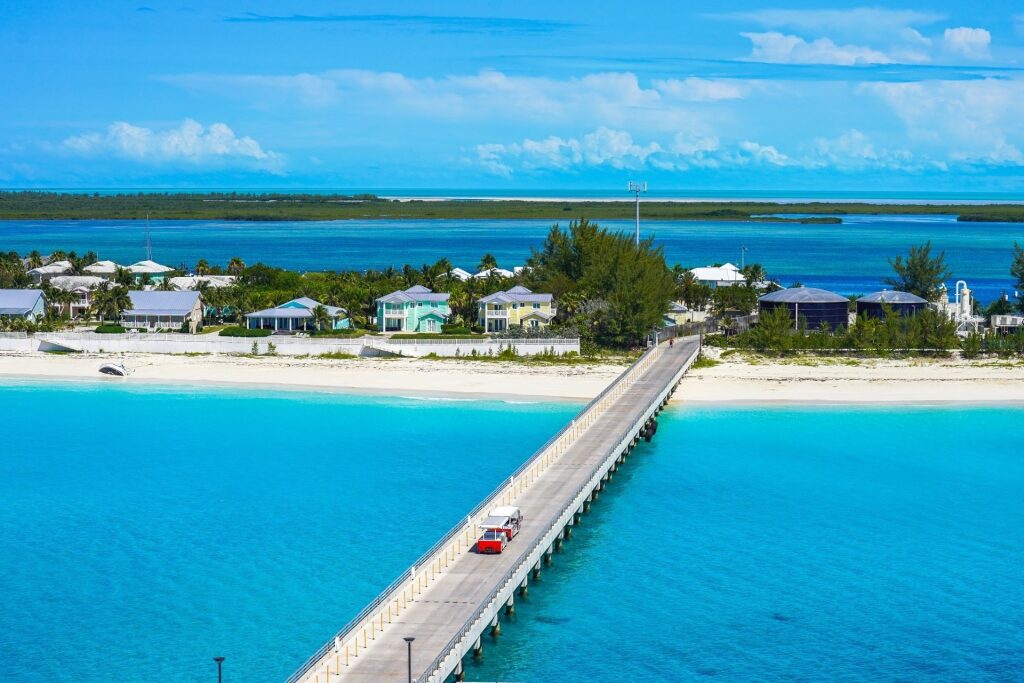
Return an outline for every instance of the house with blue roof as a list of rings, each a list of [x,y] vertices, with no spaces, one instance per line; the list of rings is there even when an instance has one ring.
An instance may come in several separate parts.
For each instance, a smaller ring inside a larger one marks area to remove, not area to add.
[[[396,291],[377,299],[377,327],[382,332],[436,333],[442,332],[442,325],[450,316],[449,293],[436,293],[421,285],[417,285],[404,290]]]
[[[351,325],[346,309],[322,304],[308,297],[301,297],[287,302],[276,307],[255,312],[246,315],[246,324],[249,329],[268,329],[281,334],[288,334],[303,331],[317,331],[316,311],[320,306],[325,310],[329,319],[329,330],[348,329]]]
[[[150,331],[165,330],[186,330],[193,335],[201,325],[203,317],[203,304],[199,292],[183,291],[129,291],[131,306],[121,313],[121,323],[125,328]]]
[[[34,322],[45,315],[45,304],[42,291],[33,289],[0,289],[0,318],[10,319],[19,318]]]

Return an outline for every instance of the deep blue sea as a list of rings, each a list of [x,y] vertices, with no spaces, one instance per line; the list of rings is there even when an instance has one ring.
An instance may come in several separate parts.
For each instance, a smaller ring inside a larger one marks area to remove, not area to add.
[[[576,406],[402,399],[239,390],[147,389],[111,384],[0,384],[0,413],[6,428],[0,462],[0,681],[210,681],[214,655],[225,655],[225,681],[278,682],[567,419]],[[484,659],[468,670],[470,680],[565,681],[763,680],[768,681],[1021,681],[1024,677],[1024,456],[1013,442],[1024,416],[1021,408],[682,407],[670,407],[653,442],[638,449],[531,592],[497,642],[486,641]],[[514,440],[491,437],[511,427]]]
[[[945,251],[955,279],[965,279],[982,302],[1014,290],[1009,271],[1014,241],[1024,244],[1024,223],[957,223],[954,216],[849,216],[840,224],[816,225],[750,222],[643,221],[642,232],[664,248],[667,261],[691,267],[726,262],[760,262],[770,275],[788,286],[798,282],[847,294],[866,294],[881,288],[883,279],[892,273],[887,260],[931,239],[935,251]],[[154,259],[174,266],[194,264],[200,257],[222,266],[237,255],[250,264],[259,261],[299,270],[382,268],[410,263],[417,267],[447,257],[463,268],[473,270],[484,253],[493,253],[501,266],[520,265],[543,240],[553,220],[352,220],[323,222],[269,222],[151,221]],[[0,221],[0,251],[63,250],[96,251],[100,257],[128,264],[145,258],[145,221]],[[632,232],[631,221],[601,221],[610,228]]]

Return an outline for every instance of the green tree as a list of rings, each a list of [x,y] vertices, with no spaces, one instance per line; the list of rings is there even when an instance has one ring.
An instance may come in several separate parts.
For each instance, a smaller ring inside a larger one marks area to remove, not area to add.
[[[485,253],[482,257],[477,267],[478,271],[490,270],[498,267],[498,264],[494,255],[490,253]]]
[[[676,285],[672,271],[666,265],[661,247],[655,248],[650,238],[637,246],[629,235],[613,233],[585,219],[571,223],[566,231],[554,224],[540,249],[535,249],[527,263],[528,269],[523,277],[533,290],[553,293],[562,310],[570,293],[579,296],[574,316],[561,320],[584,336],[591,335],[595,341],[604,346],[624,348],[641,345],[652,329],[661,326],[663,317],[675,295]]]
[[[245,262],[239,257],[232,257],[228,264],[228,274],[238,276],[242,274],[246,267]]]
[[[911,248],[905,261],[901,255],[889,261],[896,276],[886,279],[885,283],[895,288],[924,298],[929,301],[933,301],[938,297],[941,285],[953,275],[945,262],[945,255],[943,251],[933,258],[931,254],[931,244],[929,240],[923,245]]]
[[[1014,245],[1014,255],[1010,270],[1011,275],[1014,279],[1014,284],[1018,297],[1018,310],[1024,313],[1024,248],[1015,242]]]

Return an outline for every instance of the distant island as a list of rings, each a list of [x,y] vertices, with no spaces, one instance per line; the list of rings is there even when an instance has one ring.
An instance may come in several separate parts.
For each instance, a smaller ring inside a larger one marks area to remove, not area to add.
[[[137,219],[169,220],[308,221],[352,219],[521,219],[554,220],[584,216],[593,219],[632,219],[635,207],[631,201],[579,201],[500,199],[447,200],[391,199],[369,194],[246,193],[242,192],[209,193],[159,192],[111,194],[32,191],[0,191],[0,220]],[[955,214],[960,221],[987,222],[1024,222],[1024,205],[1000,204],[979,205],[933,204],[874,204],[866,202],[816,202],[798,203],[689,201],[643,201],[643,218],[651,220],[692,220],[839,223],[846,214]]]

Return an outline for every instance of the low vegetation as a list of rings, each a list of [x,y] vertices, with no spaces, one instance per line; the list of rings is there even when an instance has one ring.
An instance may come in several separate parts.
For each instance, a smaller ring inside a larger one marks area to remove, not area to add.
[[[541,219],[558,220],[563,217],[584,215],[597,219],[632,219],[634,209],[630,202],[584,201],[397,201],[370,195],[255,193],[137,193],[102,194],[20,191],[0,193],[0,219],[146,219],[190,219],[268,221],[287,220],[464,218],[469,219]],[[1024,221],[1024,207],[1016,205],[882,205],[866,203],[811,202],[791,204],[768,202],[672,202],[644,201],[644,215],[653,220],[780,221],[809,223],[838,222],[844,214],[956,214],[964,221]],[[773,214],[818,214],[808,218],[784,219]]]
[[[228,337],[251,337],[258,338],[271,336],[274,332],[268,329],[251,329],[238,326],[223,327],[219,332],[219,336]]]
[[[112,324],[101,324],[95,328],[95,333],[112,334],[120,334],[126,332],[126,328],[120,325]]]

